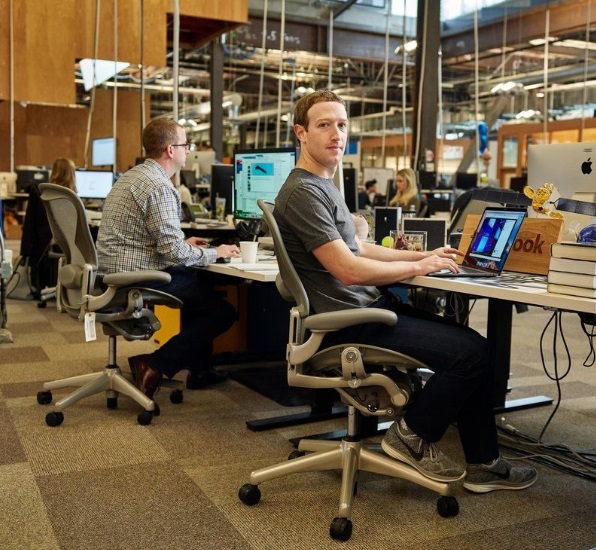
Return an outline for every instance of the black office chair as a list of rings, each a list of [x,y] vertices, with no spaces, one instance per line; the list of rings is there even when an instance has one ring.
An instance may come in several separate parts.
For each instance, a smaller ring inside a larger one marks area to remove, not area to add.
[[[59,262],[56,296],[58,311],[65,312],[82,323],[90,323],[90,331],[94,330],[94,322],[88,315],[94,316],[94,320],[102,324],[104,334],[108,336],[108,363],[102,372],[86,374],[44,383],[43,388],[37,395],[38,403],[44,405],[52,402],[51,390],[74,386],[76,390],[55,403],[54,410],[46,415],[46,423],[50,426],[59,426],[64,420],[63,410],[85,397],[105,391],[109,410],[116,408],[119,393],[129,396],[145,409],[137,418],[139,424],[148,425],[159,412],[159,407],[123,375],[117,364],[117,336],[122,336],[126,340],[148,340],[160,327],[159,320],[148,306],[157,304],[175,308],[182,308],[182,302],[169,294],[143,287],[143,283],[151,281],[169,282],[171,276],[165,272],[150,270],[109,274],[103,277],[103,283],[108,289],[102,292],[96,284],[97,254],[86,219],[84,205],[76,194],[68,188],[52,184],[41,184],[40,191],[54,239],[64,253]],[[178,403],[182,401],[182,392],[176,389],[170,396],[171,402]]]
[[[375,308],[360,308],[310,315],[309,301],[301,281],[288,255],[272,212],[273,204],[258,200],[272,236],[280,271],[276,281],[277,288],[285,299],[295,304],[290,313],[289,342],[287,348],[288,382],[290,386],[324,389],[333,387],[348,405],[348,434],[341,441],[301,440],[297,451],[291,453],[288,461],[253,471],[249,482],[239,489],[239,499],[247,505],[256,505],[261,499],[259,484],[288,474],[336,469],[342,471],[339,512],[330,525],[331,538],[348,541],[352,533],[351,510],[359,470],[406,479],[441,494],[436,507],[442,517],[455,516],[459,510],[457,500],[449,494],[449,484],[429,479],[407,464],[395,460],[363,444],[358,433],[360,415],[379,417],[386,416],[392,417],[407,404],[413,389],[411,371],[426,366],[417,360],[391,350],[363,344],[343,344],[321,349],[325,334],[358,324],[371,323],[397,324],[397,316],[391,311]]]

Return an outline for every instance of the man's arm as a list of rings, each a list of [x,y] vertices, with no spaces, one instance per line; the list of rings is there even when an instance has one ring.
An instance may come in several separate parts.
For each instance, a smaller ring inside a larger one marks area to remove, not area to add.
[[[355,256],[340,238],[315,248],[312,252],[325,269],[345,285],[366,285],[377,286],[390,284],[419,275],[423,275],[443,269],[449,269],[454,272],[459,271],[454,259],[455,252],[451,253],[449,257],[443,257],[434,253],[425,253],[394,250],[368,243],[361,243],[361,256]],[[447,247],[437,250],[456,250]],[[371,250],[370,246],[385,250]]]

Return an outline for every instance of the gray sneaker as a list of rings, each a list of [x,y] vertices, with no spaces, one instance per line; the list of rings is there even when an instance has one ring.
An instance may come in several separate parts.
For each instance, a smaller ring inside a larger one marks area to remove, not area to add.
[[[450,482],[460,480],[465,474],[465,469],[445,456],[443,452],[439,451],[434,444],[426,442],[415,434],[407,435],[396,420],[388,430],[381,444],[383,450],[390,456],[413,467],[426,477],[441,482]]]
[[[519,490],[527,488],[534,484],[537,478],[537,473],[535,469],[529,466],[513,466],[507,461],[500,456],[494,465],[490,466],[482,464],[468,464],[467,469],[467,474],[463,486],[470,491],[477,493],[485,493],[496,490]]]

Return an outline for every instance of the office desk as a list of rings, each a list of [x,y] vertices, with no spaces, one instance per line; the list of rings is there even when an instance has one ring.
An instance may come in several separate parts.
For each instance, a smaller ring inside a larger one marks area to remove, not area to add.
[[[336,396],[335,390],[313,390],[311,398],[309,412],[292,414],[283,416],[263,419],[250,420],[246,422],[247,427],[253,431],[260,431],[343,417],[346,413],[346,406],[334,407]],[[240,266],[242,262],[238,259],[234,259],[228,264],[210,264],[206,269],[211,272],[229,276],[238,279],[266,283],[274,283],[278,272],[277,265],[274,260],[261,260],[256,264],[254,269],[247,269],[241,270],[233,265]],[[283,329],[289,326],[289,317],[284,320]],[[280,319],[269,319],[270,322],[279,324]],[[287,330],[285,330],[284,342],[287,342]],[[259,329],[264,329],[266,325],[264,323]],[[260,263],[262,268],[258,269]]]
[[[506,401],[507,388],[510,372],[512,309],[514,304],[518,303],[566,311],[596,314],[596,300],[592,299],[549,293],[546,289],[546,277],[542,276],[509,273],[505,273],[501,276],[493,278],[445,278],[422,276],[403,281],[401,283],[411,286],[439,290],[462,295],[483,297],[489,300],[487,327],[487,336],[495,363],[495,372],[493,402],[496,411],[517,410],[552,403],[552,399],[542,396]]]
[[[274,282],[278,273],[277,264],[274,260],[262,260],[258,262],[253,269],[246,269],[242,267],[241,259],[233,258],[230,263],[224,264],[215,263],[210,265],[206,268],[208,271],[216,273],[246,280],[250,280],[264,282]],[[259,262],[262,266],[259,270]]]

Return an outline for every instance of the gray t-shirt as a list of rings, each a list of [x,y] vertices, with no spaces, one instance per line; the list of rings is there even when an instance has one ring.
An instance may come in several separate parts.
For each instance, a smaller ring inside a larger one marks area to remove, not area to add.
[[[279,226],[281,235],[294,266],[303,283],[313,311],[318,313],[366,306],[379,297],[379,292],[375,287],[354,285],[346,286],[328,272],[312,254],[312,250],[331,241],[342,239],[354,255],[359,255],[359,249],[355,239],[355,228],[353,219],[340,192],[335,186],[332,180],[319,177],[303,169],[297,168],[291,172],[275,200],[274,216]]]

